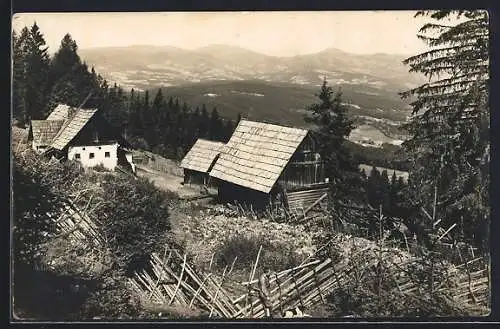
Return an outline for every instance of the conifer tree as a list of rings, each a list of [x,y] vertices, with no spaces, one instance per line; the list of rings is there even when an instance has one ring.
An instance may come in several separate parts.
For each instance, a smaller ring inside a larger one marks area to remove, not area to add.
[[[22,126],[26,123],[27,117],[24,94],[25,87],[26,65],[26,59],[29,35],[29,31],[27,27],[24,27],[19,35],[13,30],[12,43],[13,50],[12,54],[13,56],[12,60],[13,64],[12,89],[13,115],[19,122]]]
[[[162,89],[160,88],[159,88],[153,100],[152,107],[152,115],[156,118],[158,118],[159,117],[162,110],[165,105],[165,101],[163,95]]]
[[[388,175],[387,170],[383,170],[380,177],[380,196],[381,198],[380,203],[386,211],[390,210],[390,183]]]
[[[199,132],[199,137],[202,138],[208,138],[208,134],[209,132],[207,128],[207,122],[211,121],[210,120],[210,117],[205,104],[202,104],[201,115],[200,113]]]
[[[24,73],[21,91],[22,95],[23,110],[25,114],[25,121],[32,119],[44,119],[46,114],[46,108],[47,104],[46,91],[48,80],[50,58],[48,54],[45,40],[36,23],[31,26],[27,35],[24,29],[19,40],[22,54],[22,59],[24,62]]]
[[[354,123],[347,115],[347,108],[341,104],[341,98],[342,94],[340,90],[335,95],[330,85],[329,87],[325,78],[320,91],[316,96],[319,98],[319,102],[308,107],[308,113],[305,117],[306,121],[314,123],[316,127],[313,131],[317,146],[325,165],[325,175],[333,182],[334,186],[333,192],[337,198],[345,197],[351,193],[350,189],[361,184],[361,178],[360,173],[349,151],[346,147],[344,143],[352,130],[354,129]]]
[[[402,176],[400,176],[397,181],[397,191],[401,191],[405,186],[405,184],[404,180]]]
[[[131,135],[133,135],[137,137],[141,135],[143,129],[141,112],[140,95],[139,93],[132,92],[130,96],[129,122],[128,122]]]
[[[151,141],[147,138],[151,138],[151,134],[148,132],[151,128],[152,120],[150,111],[150,107],[149,92],[147,89],[144,94],[144,98],[142,104],[141,115],[142,129],[143,127],[142,135],[148,144],[151,145]]]
[[[73,74],[74,70],[79,68],[81,64],[81,59],[77,53],[78,47],[75,40],[71,36],[68,32],[63,38],[61,42],[60,46],[57,52],[55,53],[51,62],[51,79],[53,83],[58,80],[67,75]]]
[[[232,120],[227,120],[226,124],[224,128],[224,136],[222,140],[222,142],[227,143],[231,137],[235,129],[235,126]]]
[[[106,104],[106,98],[108,97],[107,84],[105,80],[94,72],[89,71],[87,64],[82,62],[77,52],[78,48],[75,40],[73,40],[70,34],[66,34],[62,40],[59,49],[54,55],[51,62],[49,82],[51,88],[49,104],[51,110],[59,103],[63,103],[76,107],[82,105],[82,102],[87,99],[85,106],[90,107],[100,107]]]
[[[209,133],[209,139],[216,141],[221,140],[222,132],[222,122],[217,109],[215,106],[212,111],[210,116]]]
[[[437,188],[438,206],[438,214],[443,220],[444,225],[457,223],[465,233],[465,238],[472,239],[475,235],[477,243],[485,238],[489,219],[489,114],[488,97],[489,69],[489,38],[488,15],[486,11],[478,10],[442,10],[438,11],[419,11],[416,16],[429,16],[432,22],[424,25],[417,36],[430,46],[430,50],[409,58],[403,62],[410,66],[410,71],[424,74],[430,81],[418,87],[402,93],[403,98],[412,98],[413,116],[404,127],[410,134],[410,139],[403,144],[408,154],[412,154],[412,167],[410,173],[415,202],[430,209],[433,205],[434,189]],[[445,18],[458,18],[462,20],[455,24],[444,22]]]

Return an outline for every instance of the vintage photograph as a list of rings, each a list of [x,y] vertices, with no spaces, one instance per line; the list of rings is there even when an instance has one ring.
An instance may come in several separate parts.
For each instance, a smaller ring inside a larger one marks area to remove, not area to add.
[[[11,321],[191,321],[310,319],[381,319],[489,316],[491,309],[490,237],[490,205],[489,12],[480,10],[367,11],[141,12],[16,13],[12,16],[11,199]]]

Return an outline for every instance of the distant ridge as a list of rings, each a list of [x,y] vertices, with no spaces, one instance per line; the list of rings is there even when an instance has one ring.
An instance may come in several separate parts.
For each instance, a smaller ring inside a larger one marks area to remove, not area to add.
[[[332,85],[349,85],[372,89],[372,93],[390,92],[394,94],[425,82],[424,78],[408,72],[408,68],[402,64],[404,56],[381,54],[369,55],[351,54],[335,48],[328,48],[313,54],[282,57],[266,55],[238,46],[229,46],[221,44],[214,44],[195,49],[186,49],[169,46],[134,45],[123,47],[107,47],[80,49],[79,54],[89,65],[93,65],[102,76],[127,88],[145,89],[157,86],[173,86],[204,81],[225,80],[261,80],[271,82],[284,82],[304,85],[317,86],[325,76]]]
[[[141,49],[170,50],[192,52],[202,52],[219,51],[223,50],[226,51],[230,50],[235,51],[251,53],[258,55],[277,58],[291,58],[296,57],[309,56],[324,53],[330,53],[345,54],[353,56],[365,56],[390,57],[407,58],[413,54],[393,53],[354,53],[346,51],[333,47],[329,47],[321,50],[308,53],[292,55],[272,55],[236,45],[218,44],[208,44],[208,45],[195,48],[185,48],[176,46],[168,45],[135,44],[130,45],[116,46],[101,46],[80,48],[80,51],[89,52],[87,51],[110,49]]]

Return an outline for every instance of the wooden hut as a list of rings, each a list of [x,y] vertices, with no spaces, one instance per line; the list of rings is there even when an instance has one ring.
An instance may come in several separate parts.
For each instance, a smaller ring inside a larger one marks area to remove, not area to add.
[[[219,198],[225,202],[237,201],[241,203],[250,204],[257,208],[262,208],[272,204],[281,203],[287,207],[294,207],[299,205],[305,207],[313,203],[327,191],[329,185],[325,181],[322,161],[316,150],[314,141],[309,131],[302,129],[246,120],[241,120],[227,144],[222,150],[209,175],[217,180]]]
[[[180,166],[184,171],[184,184],[195,184],[210,185],[210,179],[209,172],[219,155],[224,143],[211,141],[202,139],[199,138],[182,160]]]

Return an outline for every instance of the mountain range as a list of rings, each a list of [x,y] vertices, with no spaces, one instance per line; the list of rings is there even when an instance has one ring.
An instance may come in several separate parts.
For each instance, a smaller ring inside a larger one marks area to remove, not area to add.
[[[314,54],[285,57],[270,56],[235,46],[221,45],[212,45],[192,50],[183,49],[170,46],[145,46],[109,47],[80,49],[80,56],[89,64],[94,66],[102,75],[126,88],[146,89],[155,86],[173,86],[195,82],[204,82],[214,80],[262,80],[270,82],[286,82],[305,85],[319,85],[324,77],[332,84],[361,86],[389,92],[396,92],[416,86],[424,82],[422,77],[408,73],[408,68],[401,64],[405,57],[398,55],[382,54],[362,55],[347,53],[333,47]]]

